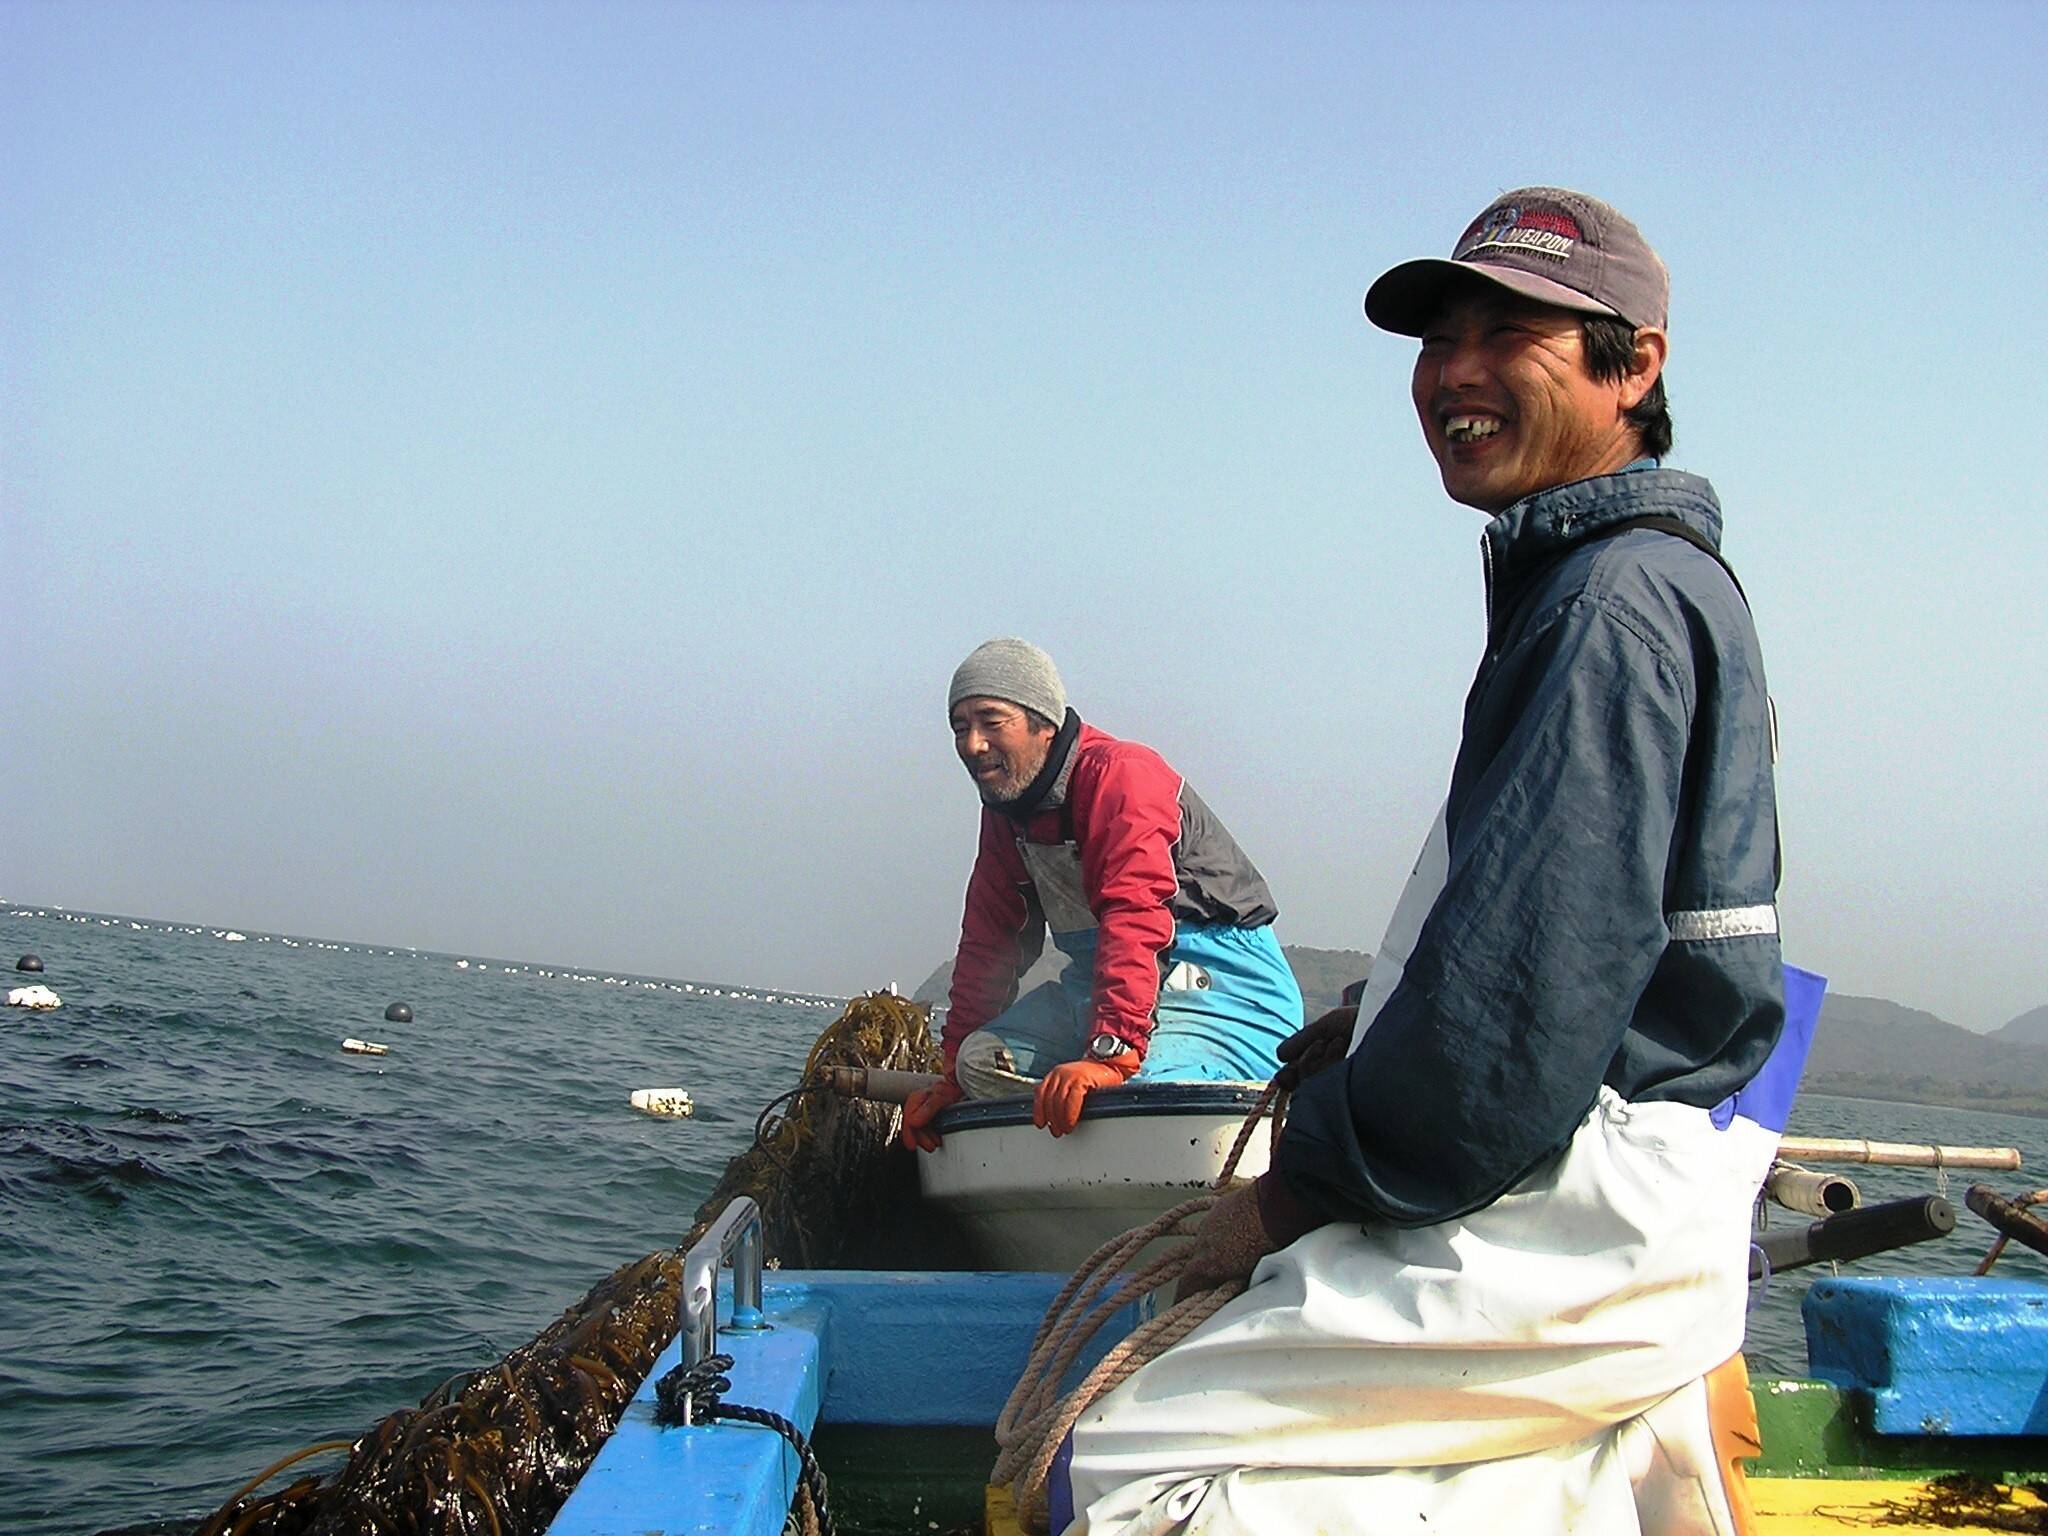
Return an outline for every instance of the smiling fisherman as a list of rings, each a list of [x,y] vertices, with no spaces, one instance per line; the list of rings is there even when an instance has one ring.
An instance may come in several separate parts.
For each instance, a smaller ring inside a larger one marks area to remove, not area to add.
[[[1483,513],[1488,631],[1445,803],[1378,953],[1362,1003],[1313,1023],[1282,1050],[1301,1078],[1271,1172],[1220,1200],[1195,1240],[1195,1286],[1249,1277],[1249,1289],[1081,1417],[1054,1490],[1055,1527],[1088,1532],[1731,1532],[1735,1515],[1717,1465],[1709,1404],[1740,1369],[1751,1206],[1777,1140],[1737,1096],[1771,1057],[1785,1018],[1776,912],[1772,733],[1758,643],[1742,593],[1718,554],[1722,515],[1707,481],[1660,465],[1672,442],[1665,395],[1667,271],[1633,224],[1593,197],[1540,186],[1503,195],[1467,227],[1450,258],[1401,263],[1372,283],[1364,308],[1380,328],[1419,339],[1412,400],[1449,496]]]
[[[1022,639],[998,638],[980,645],[955,671],[947,696],[955,748],[981,795],[980,844],[969,885],[942,1042],[947,1076],[905,1105],[903,1141],[927,1151],[940,1144],[930,1122],[957,1100],[1033,1092],[1035,1123],[1059,1137],[1075,1129],[1087,1093],[1130,1080],[1266,1080],[1278,1067],[1274,1048],[1300,1026],[1302,997],[1270,927],[1278,912],[1264,878],[1192,788],[1154,750],[1084,724],[1070,707],[1051,657]],[[1046,931],[1069,962],[1060,978],[1018,998],[1019,979],[1040,954]]]

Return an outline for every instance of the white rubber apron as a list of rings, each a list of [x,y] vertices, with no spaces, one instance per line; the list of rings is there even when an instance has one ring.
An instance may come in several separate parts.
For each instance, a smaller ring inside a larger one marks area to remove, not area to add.
[[[1670,1103],[1631,1105],[1604,1089],[1563,1154],[1490,1206],[1458,1221],[1409,1230],[1325,1226],[1257,1266],[1249,1290],[1095,1406],[1075,1427],[1071,1472],[1077,1533],[1429,1532],[1636,1533],[1639,1508],[1657,1510],[1657,1532],[1728,1532],[1699,1378],[1741,1347],[1752,1202],[1775,1149],[1776,1135],[1742,1118],[1716,1131],[1707,1111]],[[1444,878],[1444,827],[1440,816],[1375,958],[1359,1034],[1388,996]]]

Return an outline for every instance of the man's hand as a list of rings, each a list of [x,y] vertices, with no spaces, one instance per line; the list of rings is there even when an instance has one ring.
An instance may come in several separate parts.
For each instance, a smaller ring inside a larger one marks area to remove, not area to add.
[[[1262,1257],[1286,1247],[1323,1223],[1288,1189],[1278,1174],[1270,1171],[1255,1181],[1233,1186],[1212,1206],[1191,1241],[1190,1260],[1175,1288],[1175,1302],[1225,1283],[1247,1280]]]
[[[950,1074],[932,1086],[912,1094],[903,1108],[901,1139],[903,1145],[912,1150],[929,1152],[938,1149],[943,1139],[929,1126],[944,1109],[964,1098],[963,1090]]]
[[[1138,1070],[1139,1064],[1135,1051],[1107,1059],[1085,1059],[1060,1064],[1044,1077],[1037,1090],[1034,1101],[1034,1124],[1049,1131],[1055,1138],[1073,1132],[1078,1122],[1086,1096],[1095,1089],[1119,1086]]]
[[[1348,1055],[1358,1009],[1353,1004],[1331,1010],[1282,1041],[1276,1049],[1276,1055],[1283,1064],[1272,1080],[1281,1090],[1292,1094],[1306,1080]]]
[[[1280,1247],[1268,1233],[1261,1218],[1256,1183],[1242,1183],[1227,1191],[1210,1209],[1192,1240],[1189,1263],[1176,1285],[1175,1303],[1216,1286],[1247,1279],[1261,1258]]]

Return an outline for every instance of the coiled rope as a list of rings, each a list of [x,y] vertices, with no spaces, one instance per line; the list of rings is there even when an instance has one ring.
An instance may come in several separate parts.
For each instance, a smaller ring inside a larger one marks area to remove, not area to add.
[[[711,1354],[689,1368],[678,1364],[657,1381],[655,1422],[664,1428],[721,1420],[744,1422],[772,1429],[790,1443],[799,1460],[799,1488],[795,1509],[801,1530],[819,1536],[834,1536],[834,1526],[828,1506],[825,1476],[806,1438],[792,1421],[769,1410],[724,1402],[721,1395],[731,1389],[731,1380],[723,1374],[733,1366],[734,1358],[724,1354]]]
[[[1193,1245],[1183,1242],[1139,1266],[1139,1254],[1159,1238],[1189,1238],[1228,1188],[1259,1121],[1271,1113],[1270,1145],[1276,1146],[1284,1125],[1288,1094],[1269,1082],[1247,1116],[1211,1190],[1182,1203],[1102,1245],[1076,1270],[1049,1308],[1034,1337],[1024,1371],[997,1420],[996,1435],[1000,1452],[990,1481],[1009,1487],[1020,1517],[1035,1531],[1048,1524],[1047,1481],[1052,1461],[1073,1425],[1094,1403],[1209,1318],[1246,1287],[1241,1279],[1186,1295],[1112,1347],[1073,1390],[1061,1397],[1058,1385],[1106,1320],[1122,1307],[1177,1280],[1188,1267]]]

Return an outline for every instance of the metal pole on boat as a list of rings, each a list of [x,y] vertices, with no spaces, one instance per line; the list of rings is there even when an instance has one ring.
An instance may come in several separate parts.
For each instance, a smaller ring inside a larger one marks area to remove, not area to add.
[[[1828,1261],[1850,1261],[1953,1233],[1957,1220],[1951,1203],[1937,1195],[1880,1203],[1816,1221],[1806,1227],[1761,1233],[1753,1239],[1750,1279],[1760,1279],[1767,1269],[1773,1273]]]
[[[691,1367],[716,1352],[716,1288],[719,1266],[730,1256],[734,1269],[734,1315],[727,1328],[733,1331],[765,1331],[768,1326],[762,1316],[763,1222],[757,1203],[748,1196],[735,1196],[683,1259],[678,1321],[683,1366]]]
[[[727,1328],[739,1331],[760,1331],[766,1328],[762,1310],[764,1240],[762,1223],[757,1211],[753,1219],[742,1226],[732,1256],[733,1282],[733,1316]]]
[[[1786,1164],[1773,1164],[1765,1182],[1765,1192],[1775,1203],[1798,1213],[1821,1217],[1836,1215],[1858,1208],[1861,1204],[1860,1190],[1852,1180],[1837,1174],[1820,1173]]]
[[[832,1066],[822,1070],[823,1080],[841,1097],[902,1104],[914,1094],[932,1087],[941,1080],[940,1074],[853,1066]]]

